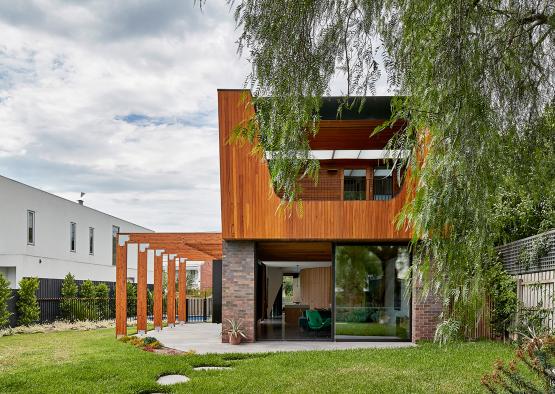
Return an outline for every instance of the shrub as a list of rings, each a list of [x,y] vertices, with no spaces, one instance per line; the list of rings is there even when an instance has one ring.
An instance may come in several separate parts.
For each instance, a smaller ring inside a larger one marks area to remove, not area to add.
[[[33,278],[23,278],[19,283],[19,287],[18,294],[19,298],[17,302],[18,318],[18,324],[27,326],[39,320],[40,314],[40,310],[36,296],[36,292],[39,286],[39,279],[35,277]]]
[[[136,304],[137,298],[136,285],[132,283],[128,282],[127,283],[127,312],[128,316],[136,316]]]
[[[104,283],[101,283],[97,285],[95,291],[97,299],[98,298],[105,299],[109,298],[109,290],[108,286]]]
[[[481,382],[491,393],[551,393],[555,392],[555,336],[546,335],[542,336],[535,336],[531,329],[532,336],[527,339],[516,351],[515,357],[507,366],[503,361],[499,360],[496,362],[493,373],[484,375]]]
[[[0,273],[0,327],[4,327],[4,326],[8,325],[11,314],[8,310],[8,302],[11,298],[11,290],[9,286],[10,282]]]
[[[78,288],[74,276],[69,272],[65,277],[62,284],[61,293],[62,301],[61,299],[60,307],[61,313],[63,318],[70,320],[74,320],[74,317],[72,313],[72,304],[77,296],[78,292]]]
[[[491,324],[494,331],[504,339],[508,334],[515,314],[518,306],[518,300],[516,292],[516,282],[514,278],[505,271],[500,261],[495,261],[493,265],[486,270],[486,279],[489,293],[492,302],[491,319]]]
[[[71,273],[68,273],[65,277],[62,284],[61,293],[62,298],[73,298],[77,297],[78,292],[78,288],[74,277]]]
[[[80,289],[79,296],[82,298],[95,298],[96,294],[96,290],[95,286],[92,281],[88,280],[85,280],[82,284]]]

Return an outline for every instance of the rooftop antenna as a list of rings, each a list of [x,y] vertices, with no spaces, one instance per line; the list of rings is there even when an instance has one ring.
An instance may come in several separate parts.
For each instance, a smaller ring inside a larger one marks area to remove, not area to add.
[[[79,198],[78,202],[80,205],[84,205],[84,202],[83,197],[84,197],[86,193],[84,192],[80,192],[80,200]]]

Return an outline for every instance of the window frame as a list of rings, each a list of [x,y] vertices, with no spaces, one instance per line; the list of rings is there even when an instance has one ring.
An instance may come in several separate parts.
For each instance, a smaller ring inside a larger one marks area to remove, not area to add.
[[[31,210],[27,210],[27,245],[34,246],[35,244],[35,221],[36,215],[35,211]],[[29,224],[29,220],[31,216],[32,218],[32,224],[30,228]],[[29,237],[30,233],[32,237],[31,241],[30,242]],[[28,231],[31,230],[31,233]]]
[[[75,222],[70,222],[70,252],[76,253],[77,229],[77,223]]]
[[[116,262],[117,246],[117,235],[121,230],[120,226],[114,225],[112,225],[112,266],[116,266]],[[114,233],[114,229],[116,229],[117,227],[117,231],[118,232]]]
[[[94,227],[89,227],[89,255],[94,255],[94,229],[95,231]]]

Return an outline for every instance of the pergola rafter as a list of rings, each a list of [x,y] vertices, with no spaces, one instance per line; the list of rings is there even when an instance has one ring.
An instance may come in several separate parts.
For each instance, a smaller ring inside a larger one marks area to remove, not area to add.
[[[137,265],[137,328],[139,335],[147,332],[147,269],[148,253],[154,254],[154,325],[156,330],[162,330],[163,306],[163,291],[162,280],[164,259],[168,262],[167,269],[168,281],[166,311],[168,327],[174,327],[177,317],[180,323],[184,323],[186,319],[186,261],[210,261],[222,259],[221,233],[119,233],[118,238],[116,258],[116,337],[127,335],[127,264],[128,256],[127,251],[128,245],[137,245],[138,250]],[[179,293],[177,316],[176,315],[176,277],[178,281]]]

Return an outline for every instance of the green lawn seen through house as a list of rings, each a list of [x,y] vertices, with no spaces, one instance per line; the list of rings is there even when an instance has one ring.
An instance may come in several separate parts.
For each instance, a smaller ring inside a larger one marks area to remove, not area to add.
[[[396,336],[403,339],[407,338],[407,331],[404,327],[396,326],[392,327],[377,323],[355,322],[337,322],[335,325],[336,335],[366,336]]]
[[[447,393],[473,393],[481,391],[480,378],[486,372],[490,372],[495,359],[509,360],[513,352],[511,347],[491,342],[459,343],[442,348],[428,342],[413,348],[333,351],[318,351],[253,355],[166,355],[149,353],[115,340],[113,328],[94,331],[69,331],[65,332],[17,335],[0,338],[0,392],[51,393],[83,393],[212,392],[300,392]],[[155,381],[159,376],[170,373],[184,374],[191,378],[190,382],[174,386],[158,386]],[[193,367],[206,365],[232,366],[233,370],[219,371],[193,371]]]

